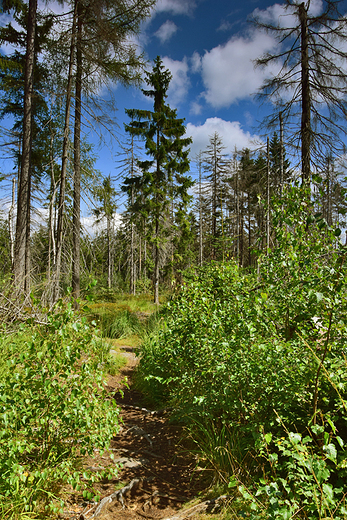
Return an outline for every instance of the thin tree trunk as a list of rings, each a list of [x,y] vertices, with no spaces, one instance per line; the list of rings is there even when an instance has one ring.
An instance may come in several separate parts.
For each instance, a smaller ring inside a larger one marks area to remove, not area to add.
[[[139,239],[139,276],[141,279],[142,275],[142,238],[140,234]]]
[[[240,262],[239,264],[242,268],[244,264],[244,198],[243,191],[241,192],[240,203],[241,201],[240,208],[240,227],[239,231],[240,237]]]
[[[248,192],[248,235],[248,263],[250,268],[251,266],[251,259],[252,261],[251,254],[251,216],[250,197],[250,193]]]
[[[9,210],[8,221],[9,229],[10,245],[10,249],[11,263],[12,269],[13,271],[14,259],[14,253],[15,239],[13,227],[13,215],[15,204],[15,194],[16,180],[15,176],[12,180],[12,200],[11,205]]]
[[[15,241],[14,262],[14,284],[19,291],[25,291],[26,263],[27,231],[28,210],[27,206],[30,199],[30,174],[32,134],[32,114],[33,104],[32,100],[33,90],[33,76],[35,56],[35,38],[36,26],[37,0],[29,0],[28,13],[25,72],[24,81],[24,101],[23,134],[21,170],[18,189],[17,206],[16,237]]]
[[[154,270],[154,303],[159,306],[159,243],[158,245],[159,237],[159,223],[160,215],[158,209],[158,203],[156,208],[155,231],[155,244],[154,257],[155,255],[154,262],[155,263]],[[157,141],[156,145],[158,151],[159,149],[160,141],[160,137],[159,128],[157,130]],[[160,163],[158,158],[156,166],[157,170],[157,174],[159,177],[160,167]],[[156,196],[158,197],[158,193]]]
[[[108,254],[108,289],[111,289],[112,283],[112,275],[111,248],[111,227],[110,218],[111,217],[107,216],[107,234]]]
[[[281,111],[279,115],[280,125],[280,181],[279,192],[281,198],[282,196],[284,178],[284,142],[283,119],[283,115]]]
[[[72,274],[72,288],[75,301],[80,297],[80,208],[81,178],[80,139],[81,141],[81,106],[82,84],[82,51],[81,47],[82,43],[82,20],[81,5],[78,0],[77,15],[77,38],[76,69],[75,98],[75,113],[74,136],[74,184],[73,207],[73,251]]]
[[[216,152],[216,143],[214,143],[213,171],[212,188],[212,249],[211,254],[212,260],[216,260],[216,246],[217,224],[217,214],[216,216],[217,208],[217,196],[218,198],[217,189],[217,175]]]
[[[77,11],[77,0],[75,2],[71,39],[68,78],[66,97],[66,105],[63,143],[61,172],[60,179],[60,189],[58,205],[57,235],[56,246],[55,286],[53,298],[56,299],[59,294],[59,287],[61,268],[62,249],[63,239],[63,225],[65,201],[65,196],[66,178],[69,144],[69,134],[70,112],[73,74],[73,68],[75,48],[75,38]]]
[[[134,258],[134,224],[131,220],[131,270],[130,293],[135,295],[136,291],[135,281]],[[135,136],[131,135],[131,179],[133,179],[134,173],[134,137]],[[131,191],[131,204],[133,207],[134,201],[134,188],[132,184]]]
[[[51,132],[50,149],[50,163],[51,185],[50,194],[51,192],[51,197],[49,205],[49,220],[48,224],[49,242],[48,263],[47,278],[50,283],[51,275],[52,264],[55,265],[56,261],[56,247],[55,238],[54,213],[55,203],[57,191],[57,184],[55,180],[54,171],[53,143],[54,136],[52,131]]]
[[[267,137],[267,205],[266,226],[266,239],[267,255],[270,245],[270,169],[269,148],[269,137]]]
[[[26,207],[27,211],[26,222],[26,234],[25,257],[25,273],[24,288],[25,294],[30,294],[31,278],[31,257],[30,238],[31,216],[31,195],[30,197],[31,191],[31,164],[30,167],[30,172],[28,180],[27,204]]]
[[[238,167],[236,159],[236,152],[235,150],[234,157],[234,168],[236,176],[236,190],[235,194],[236,202],[236,236],[237,240],[236,245],[236,258],[238,265],[240,261],[240,217],[239,184],[239,174]]]
[[[202,215],[202,181],[201,160],[201,156],[200,154],[198,159],[199,175],[199,258],[200,266],[204,265],[203,264],[203,236]]]
[[[308,37],[307,18],[307,10],[305,3],[299,4],[299,16],[301,27],[301,78],[302,100],[301,129],[302,183],[308,184],[310,180],[310,155],[311,133],[311,123],[310,119],[311,111],[310,86],[309,69]]]
[[[331,189],[332,185],[331,178],[331,160],[329,156],[327,159],[327,167],[326,165],[327,170],[326,174],[327,178],[327,191],[326,189],[327,195],[326,220],[328,225],[331,226],[332,224],[332,198]]]

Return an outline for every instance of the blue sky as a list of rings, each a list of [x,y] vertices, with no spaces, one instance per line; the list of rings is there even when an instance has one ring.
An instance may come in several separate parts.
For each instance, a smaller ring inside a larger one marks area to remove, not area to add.
[[[185,119],[188,135],[192,137],[191,158],[205,148],[211,135],[216,131],[220,134],[226,147],[225,152],[232,154],[235,148],[240,151],[243,147],[258,148],[264,144],[265,140],[259,129],[259,124],[270,109],[270,105],[261,106],[254,96],[266,77],[277,72],[275,67],[265,71],[254,67],[253,61],[264,53],[273,51],[278,45],[273,37],[254,27],[248,20],[255,13],[264,20],[276,23],[279,19],[285,27],[291,24],[291,13],[284,10],[284,3],[265,0],[158,0],[152,16],[144,23],[137,42],[140,50],[144,50],[151,64],[156,56],[160,55],[164,64],[171,72],[173,77],[170,86],[168,100],[171,107],[177,109],[178,116]],[[121,140],[124,135],[123,124],[127,119],[124,108],[152,108],[152,101],[144,96],[139,89],[125,88],[120,85],[112,86],[117,107],[116,117],[119,126],[118,135]],[[95,144],[95,153],[99,156],[96,166],[105,175],[117,176],[120,153],[118,145],[105,136],[109,146],[97,146],[97,135],[89,131],[88,139]],[[310,0],[311,14],[318,14],[322,11],[323,0]],[[60,12],[64,9],[55,2],[49,2],[48,6]],[[195,166],[192,162],[192,176],[195,177]],[[0,22],[6,21],[2,15]]]
[[[227,151],[232,153],[235,147],[239,149],[250,145],[255,138],[259,144],[258,125],[264,114],[264,108],[254,101],[253,95],[261,85],[265,73],[254,69],[253,60],[272,48],[275,41],[265,34],[255,30],[248,21],[248,17],[257,9],[265,10],[273,6],[273,2],[262,0],[245,1],[205,0],[159,0],[153,16],[145,23],[139,40],[151,61],[159,54],[164,64],[171,72],[173,76],[169,91],[168,102],[173,108],[177,108],[178,116],[185,119],[188,134],[193,137],[192,156],[207,145],[209,136],[217,130],[223,138]],[[115,92],[118,111],[117,116],[120,125],[124,120],[124,108],[150,108],[151,101],[144,97],[139,90],[118,87]]]
[[[191,153],[192,158],[208,144],[209,137],[216,131],[220,134],[226,147],[225,152],[232,154],[235,148],[239,150],[245,147],[256,149],[264,145],[266,139],[260,130],[260,124],[264,117],[271,109],[270,105],[261,105],[254,97],[266,77],[277,72],[275,65],[265,71],[254,67],[254,60],[266,52],[271,52],[276,49],[278,44],[274,37],[256,28],[249,20],[255,14],[268,21],[276,23],[279,19],[284,26],[290,26],[292,18],[290,12],[284,9],[284,2],[277,3],[266,0],[235,1],[217,0],[159,0],[151,18],[144,23],[139,42],[151,61],[159,54],[165,66],[171,71],[173,78],[170,85],[168,100],[171,107],[177,108],[178,116],[185,119],[188,135],[193,138]],[[118,87],[114,91],[118,110],[117,117],[121,130],[125,121],[124,108],[151,108],[151,100],[143,96],[140,90]],[[97,165],[104,173],[114,175],[114,157],[118,154],[117,147],[110,153],[105,151]],[[323,0],[310,0],[311,14],[319,14],[322,10]],[[191,170],[194,177],[194,163]]]

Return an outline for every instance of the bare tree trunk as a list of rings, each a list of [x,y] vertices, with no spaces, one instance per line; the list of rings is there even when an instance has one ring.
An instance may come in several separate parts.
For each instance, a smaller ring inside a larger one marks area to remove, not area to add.
[[[81,106],[82,84],[82,51],[81,47],[82,43],[82,20],[81,3],[77,0],[78,4],[77,9],[77,42],[76,65],[75,100],[75,113],[74,136],[74,184],[73,207],[73,251],[72,274],[72,289],[75,302],[80,296],[80,208],[81,178],[80,144],[81,136]]]
[[[111,247],[111,224],[109,215],[107,215],[107,234],[108,254],[108,289],[111,289],[112,283],[112,274]]]
[[[221,216],[221,221],[222,241],[222,260],[224,263],[225,259],[225,244],[224,227],[224,223],[223,204],[223,191],[222,184],[221,182],[220,191],[220,196]]]
[[[63,225],[65,201],[66,176],[68,156],[69,142],[69,134],[70,112],[71,98],[73,75],[73,68],[75,48],[76,16],[77,18],[77,0],[75,2],[72,30],[70,49],[68,80],[66,96],[66,105],[62,157],[61,173],[60,178],[60,189],[58,207],[57,235],[56,246],[55,286],[53,298],[56,299],[59,294],[59,287],[61,268],[62,247],[63,239]]]
[[[139,277],[142,277],[142,238],[140,234],[139,239]]]
[[[159,248],[157,244],[155,244],[155,259],[154,280],[154,303],[159,306]],[[156,231],[156,235],[157,237],[157,233]]]
[[[214,143],[214,151],[213,164],[212,168],[213,168],[212,191],[212,241],[211,256],[212,260],[216,259],[216,246],[217,224],[217,217],[216,213],[217,209],[217,196],[218,198],[217,189],[217,175],[216,152],[216,143]]]
[[[130,293],[135,295],[136,291],[135,279],[134,256],[134,224],[131,220],[131,272]],[[135,136],[131,135],[131,179],[133,179],[134,171],[134,137]],[[134,188],[132,184],[131,191],[131,204],[133,207],[134,201]]]
[[[25,291],[26,263],[26,259],[28,216],[28,210],[27,206],[30,199],[30,174],[32,134],[32,113],[33,105],[32,101],[33,89],[33,76],[35,56],[35,38],[36,26],[37,0],[29,0],[28,13],[25,72],[24,81],[24,101],[23,134],[21,169],[18,189],[17,206],[16,237],[15,242],[14,261],[13,265],[14,271],[14,282],[17,289],[22,292]]]
[[[51,131],[50,150],[50,163],[51,185],[50,194],[51,192],[51,197],[49,205],[49,217],[48,226],[49,240],[48,263],[47,278],[49,283],[51,278],[51,268],[52,264],[55,265],[56,261],[56,251],[54,217],[54,210],[57,191],[57,184],[55,180],[54,171],[53,143],[54,136]]]
[[[236,236],[237,240],[236,247],[236,258],[238,264],[240,261],[240,210],[239,189],[239,174],[238,167],[236,159],[236,152],[235,150],[234,157],[234,168],[236,176],[236,190],[235,194],[236,200]]]
[[[331,160],[329,156],[327,159],[327,164],[326,166],[327,170],[326,174],[327,184],[326,195],[327,199],[326,210],[326,220],[328,225],[331,226],[332,224],[332,184],[331,179],[332,181],[331,170]]]
[[[13,215],[15,204],[15,194],[16,180],[15,176],[12,180],[12,200],[11,205],[9,210],[8,221],[9,230],[10,244],[10,249],[11,263],[12,269],[13,271],[14,259],[14,253],[15,239],[13,225]]]
[[[25,257],[25,275],[24,288],[25,294],[30,294],[31,278],[31,257],[30,238],[31,216],[31,195],[30,197],[31,191],[31,164],[30,167],[30,171],[28,180],[27,205],[26,209],[27,213],[26,220],[26,234]]]
[[[299,5],[299,16],[301,27],[301,78],[302,100],[301,138],[302,179],[302,183],[308,184],[310,181],[310,155],[311,133],[311,102],[310,89],[309,64],[307,18],[307,9],[304,2]]]
[[[279,192],[281,198],[282,196],[284,178],[284,142],[283,119],[283,115],[281,111],[279,115],[280,125],[280,181]]]
[[[158,204],[156,208],[155,229],[155,244],[154,257],[155,255],[154,262],[155,263],[154,270],[154,303],[159,306],[159,243],[158,245],[159,237],[159,223],[160,215],[158,209]],[[160,142],[160,133],[158,127],[157,132],[157,141],[156,145],[158,151],[159,150]],[[160,167],[160,163],[158,158],[156,166],[157,170],[157,175],[159,175]],[[158,193],[156,196],[158,197]]]
[[[248,207],[248,262],[250,268],[251,266],[251,262],[252,258],[251,251],[251,215],[250,198],[250,194],[248,191],[248,203],[247,201]]]
[[[267,137],[267,205],[266,226],[266,239],[267,255],[270,245],[270,167],[269,146],[269,137]]]
[[[201,154],[199,154],[198,162],[199,174],[199,262],[201,267],[203,264],[203,235],[202,216],[202,180],[201,175],[202,177],[201,164]]]

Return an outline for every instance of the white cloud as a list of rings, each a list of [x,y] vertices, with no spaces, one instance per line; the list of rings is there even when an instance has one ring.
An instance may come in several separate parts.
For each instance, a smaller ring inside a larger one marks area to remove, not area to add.
[[[178,28],[175,23],[169,20],[168,20],[153,34],[162,42],[160,43],[164,43],[166,42],[177,32]]]
[[[65,2],[61,3],[56,0],[52,0],[50,1],[48,7],[46,2],[43,0],[38,0],[38,7],[40,11],[48,12],[52,12],[55,14],[62,15],[60,14],[71,12],[71,5],[68,4],[70,3]]]
[[[195,0],[158,0],[154,9],[155,12],[169,12],[176,15],[183,14],[190,15],[195,8],[196,4]]]
[[[83,231],[89,235],[89,236],[93,237],[97,234],[105,230],[107,226],[106,219],[101,220],[100,222],[96,222],[95,216],[81,216],[81,224]],[[122,222],[122,217],[120,214],[116,213],[114,217],[114,229],[118,229]]]
[[[273,50],[277,44],[274,38],[266,34],[259,32],[253,32],[247,37],[233,37],[224,45],[220,45],[205,53],[202,59],[202,77],[206,89],[204,96],[207,102],[211,105],[216,108],[226,107],[239,100],[247,98],[256,92],[260,87],[265,79],[269,74],[277,72],[278,66],[267,67],[266,71],[259,69],[255,69],[253,61],[265,52]]]
[[[196,126],[191,123],[187,123],[187,135],[192,137],[193,143],[191,146],[191,156],[194,157],[199,151],[203,151],[209,143],[209,137],[216,132],[219,134],[222,139],[224,147],[226,147],[225,152],[232,154],[235,149],[240,150],[246,147],[253,148],[258,148],[261,141],[257,135],[252,136],[249,132],[245,132],[238,121],[226,121],[216,117],[214,118],[208,118],[203,125]]]
[[[163,57],[162,60],[165,68],[169,69],[172,75],[172,79],[170,83],[168,94],[169,103],[173,105],[173,107],[179,104],[184,101],[187,95],[190,84],[190,81],[188,75],[188,65],[186,57],[182,61],[174,60],[168,57]]]
[[[190,113],[194,115],[197,115],[201,114],[203,107],[197,102],[195,101],[191,103]]]
[[[280,64],[272,63],[266,68],[254,68],[254,61],[265,53],[274,51],[278,46],[278,42],[274,36],[253,28],[246,36],[234,36],[227,43],[218,46],[208,51],[201,57],[196,53],[191,58],[193,72],[198,72],[200,67],[205,90],[203,94],[207,103],[215,108],[228,107],[232,104],[248,98],[257,92],[266,78],[270,78],[276,75],[280,69]],[[298,25],[297,17],[293,13],[296,6],[290,6],[286,9],[284,4],[277,3],[264,10],[256,9],[253,13],[254,17],[265,23],[279,24],[282,28],[288,28]],[[311,0],[309,11],[310,15],[315,16],[321,14],[323,7],[323,0]],[[297,0],[298,5],[302,0]]]
[[[191,68],[192,72],[197,73],[198,73],[201,71],[202,65],[202,61],[201,57],[199,53],[195,51],[190,59],[191,64]]]
[[[258,8],[254,10],[253,15],[255,18],[264,23],[273,24],[278,25],[283,28],[289,28],[294,27],[298,24],[298,20],[297,16],[293,15],[294,11],[298,9],[293,6],[289,6],[286,8],[285,4],[277,4],[277,3],[264,10]],[[309,8],[309,15],[313,16],[317,16],[321,14],[323,10],[323,0],[311,0]],[[297,0],[296,4],[298,5],[302,3],[302,0]]]
[[[217,29],[217,31],[226,32],[226,31],[230,31],[232,28],[232,24],[228,21],[222,21],[220,25]]]

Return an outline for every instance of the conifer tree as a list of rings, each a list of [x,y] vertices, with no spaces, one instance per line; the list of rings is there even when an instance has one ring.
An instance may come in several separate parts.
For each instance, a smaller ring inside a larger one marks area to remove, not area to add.
[[[144,140],[146,152],[148,159],[139,162],[142,174],[131,179],[126,180],[124,184],[124,190],[129,191],[135,185],[135,198],[133,206],[133,212],[139,211],[147,220],[147,239],[153,246],[154,273],[153,277],[154,295],[154,302],[159,305],[159,277],[162,258],[170,231],[170,210],[172,206],[172,201],[180,201],[179,210],[176,214],[180,225],[186,220],[186,208],[190,198],[187,192],[192,185],[192,181],[186,174],[189,169],[188,147],[193,140],[185,136],[184,120],[177,118],[176,110],[170,108],[165,102],[171,78],[171,73],[165,69],[159,56],[154,61],[153,71],[146,73],[149,90],[143,89],[144,95],[153,99],[154,104],[153,111],[145,110],[132,110],[127,112],[133,120],[126,128],[127,132]]]

